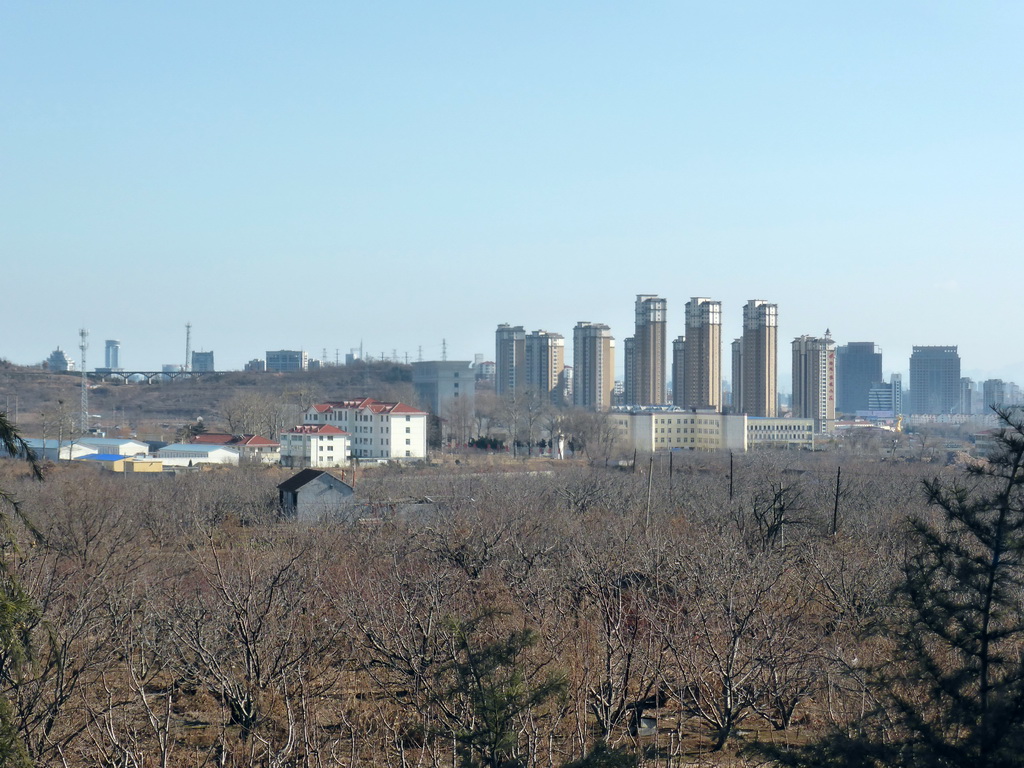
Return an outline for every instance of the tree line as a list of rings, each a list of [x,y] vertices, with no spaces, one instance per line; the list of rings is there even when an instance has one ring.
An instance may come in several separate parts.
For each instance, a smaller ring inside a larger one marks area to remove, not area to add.
[[[639,462],[637,472],[567,461],[525,474],[442,469],[367,471],[356,486],[359,500],[431,499],[419,516],[326,519],[310,525],[280,519],[275,506],[280,470],[252,467],[156,478],[107,475],[85,466],[52,467],[40,483],[23,462],[0,465],[0,485],[11,502],[3,560],[4,605],[0,617],[0,749],[7,765],[130,766],[514,766],[705,764],[941,765],[967,753],[993,765],[1016,748],[1024,690],[1021,673],[1021,435],[1019,425],[1006,434],[1001,460],[968,470],[891,462],[848,462],[813,454],[687,455],[672,464]]]

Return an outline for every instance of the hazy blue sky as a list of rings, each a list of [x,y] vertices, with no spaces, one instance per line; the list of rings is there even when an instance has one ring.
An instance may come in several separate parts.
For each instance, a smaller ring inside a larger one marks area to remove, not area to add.
[[[780,305],[780,389],[788,390],[790,339],[830,328],[836,341],[874,341],[883,347],[885,371],[905,371],[912,344],[959,344],[965,375],[1024,380],[1018,299],[1024,273],[1024,7],[1020,2],[430,2],[6,2],[0,9],[0,249],[6,309],[0,356],[22,364],[38,362],[59,345],[77,357],[78,328],[90,329],[89,367],[102,364],[103,339],[120,338],[124,367],[148,369],[184,360],[185,322],[193,323],[193,349],[213,350],[220,368],[236,368],[268,349],[347,350],[439,358],[446,338],[450,359],[493,358],[493,329],[501,321],[570,334],[579,319],[608,323],[619,341],[631,334],[634,294],[656,293],[668,298],[670,336],[683,333],[683,304],[693,295],[722,300],[726,343],[739,333],[741,305],[758,297]]]

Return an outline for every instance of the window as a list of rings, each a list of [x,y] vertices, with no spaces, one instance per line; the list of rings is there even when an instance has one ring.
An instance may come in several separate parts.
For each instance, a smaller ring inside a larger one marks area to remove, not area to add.
[[[410,427],[406,427],[405,430],[406,434],[410,434],[411,433],[411,429]]]
[[[411,445],[411,441],[410,439],[406,439],[405,444],[407,445]]]

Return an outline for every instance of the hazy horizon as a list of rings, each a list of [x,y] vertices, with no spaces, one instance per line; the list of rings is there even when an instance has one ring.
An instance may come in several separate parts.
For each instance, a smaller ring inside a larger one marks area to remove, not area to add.
[[[607,323],[618,343],[632,334],[634,295],[649,292],[668,298],[668,338],[683,334],[683,306],[694,295],[723,302],[723,352],[740,331],[742,303],[758,297],[779,305],[779,389],[789,391],[790,340],[830,329],[835,342],[872,341],[882,347],[884,372],[906,374],[912,345],[957,345],[965,376],[1024,382],[1024,352],[1011,343],[1014,321],[989,310],[1023,277],[1024,103],[1019,97],[1024,6],[1005,2],[691,5],[658,1],[635,6],[585,3],[351,5],[319,2],[285,6],[256,3],[140,5],[102,0],[80,5],[16,4],[0,10],[0,135],[3,151],[0,240],[11,313],[0,356],[23,366],[41,361],[59,346],[78,360],[78,328],[90,329],[89,369],[102,365],[104,339],[122,341],[121,367],[150,370],[185,359],[185,322],[192,323],[192,349],[214,351],[218,369],[237,369],[269,349],[303,349],[331,360],[362,344],[368,355],[440,359],[444,338],[449,359],[493,358],[495,327],[502,322],[563,333],[570,364],[572,328],[580,320]]]

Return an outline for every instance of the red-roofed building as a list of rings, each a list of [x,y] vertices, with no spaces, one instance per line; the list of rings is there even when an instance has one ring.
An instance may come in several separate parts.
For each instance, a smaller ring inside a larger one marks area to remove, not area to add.
[[[368,398],[321,403],[310,406],[305,413],[305,425],[333,426],[345,431],[350,437],[352,458],[390,460],[421,459],[426,457],[427,424],[428,414],[421,410],[399,402],[383,402]]]
[[[333,425],[302,424],[282,432],[280,436],[280,462],[283,466],[297,468],[317,468],[346,466],[349,462],[350,450],[350,435],[345,431]]]

